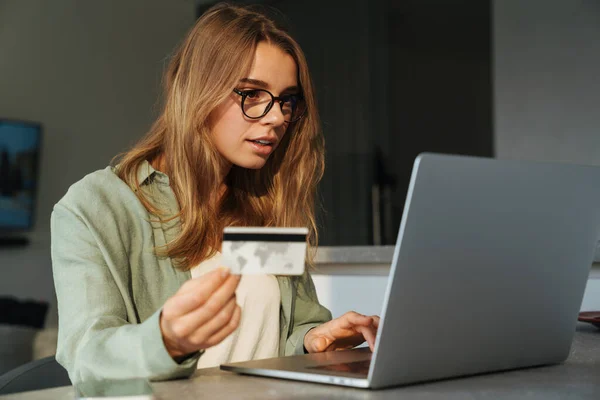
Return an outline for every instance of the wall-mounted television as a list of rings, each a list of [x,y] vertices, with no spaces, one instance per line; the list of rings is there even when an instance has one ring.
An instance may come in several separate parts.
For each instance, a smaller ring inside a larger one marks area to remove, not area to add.
[[[5,119],[0,119],[0,233],[23,232],[33,229],[36,204],[36,195],[38,183],[38,169],[42,131],[42,127],[40,123]]]

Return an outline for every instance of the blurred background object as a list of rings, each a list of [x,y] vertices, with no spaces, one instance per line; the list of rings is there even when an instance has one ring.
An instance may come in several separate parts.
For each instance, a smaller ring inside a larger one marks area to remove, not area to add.
[[[21,301],[14,297],[0,297],[0,375],[12,369],[33,359],[34,344],[37,335],[44,327],[49,304],[45,301],[32,301],[34,300]],[[48,347],[56,349],[55,344]]]
[[[0,247],[10,245],[24,245],[28,243],[28,239],[19,233],[30,231],[34,226],[34,220],[38,179],[38,170],[42,131],[41,124],[23,121],[0,119]]]

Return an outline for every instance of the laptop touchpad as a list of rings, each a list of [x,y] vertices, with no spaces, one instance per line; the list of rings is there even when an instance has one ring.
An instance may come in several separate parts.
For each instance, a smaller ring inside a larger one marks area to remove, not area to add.
[[[370,364],[370,360],[363,360],[361,361],[351,362],[326,365],[307,367],[307,369],[314,369],[327,371],[344,372],[361,375],[367,376],[369,371]]]

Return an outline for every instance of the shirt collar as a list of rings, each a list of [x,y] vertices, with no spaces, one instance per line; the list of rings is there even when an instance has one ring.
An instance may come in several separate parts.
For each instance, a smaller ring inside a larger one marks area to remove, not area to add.
[[[150,163],[145,159],[138,168],[137,175],[137,179],[139,186],[143,186],[155,182],[161,183],[169,185],[169,179],[167,175],[160,171],[155,170]]]

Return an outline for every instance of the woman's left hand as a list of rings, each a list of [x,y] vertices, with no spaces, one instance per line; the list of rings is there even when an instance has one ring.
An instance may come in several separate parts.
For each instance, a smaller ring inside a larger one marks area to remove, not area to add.
[[[373,351],[380,318],[377,316],[365,316],[352,311],[312,329],[304,336],[304,347],[310,353],[349,349],[361,344],[366,340],[372,352]]]

